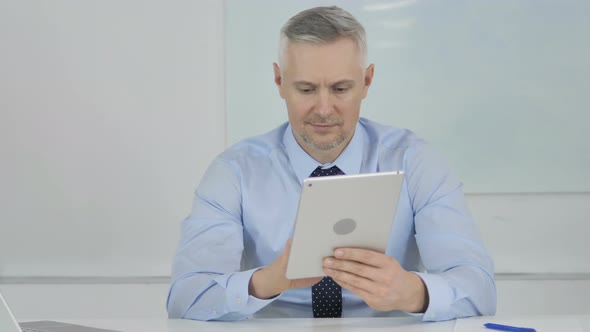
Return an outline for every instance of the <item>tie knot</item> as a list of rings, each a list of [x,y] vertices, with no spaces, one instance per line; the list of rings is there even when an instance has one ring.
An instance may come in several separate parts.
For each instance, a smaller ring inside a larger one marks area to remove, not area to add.
[[[311,173],[310,177],[330,176],[337,175],[344,175],[344,172],[337,167],[338,166],[333,166],[329,168],[325,169],[321,169],[323,167],[319,166]]]

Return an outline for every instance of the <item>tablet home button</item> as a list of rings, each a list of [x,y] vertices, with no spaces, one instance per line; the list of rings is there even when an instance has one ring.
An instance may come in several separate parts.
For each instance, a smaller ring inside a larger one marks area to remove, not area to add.
[[[353,219],[347,218],[339,221],[334,224],[333,229],[335,233],[341,235],[345,235],[350,233],[354,231],[356,227],[356,223]]]

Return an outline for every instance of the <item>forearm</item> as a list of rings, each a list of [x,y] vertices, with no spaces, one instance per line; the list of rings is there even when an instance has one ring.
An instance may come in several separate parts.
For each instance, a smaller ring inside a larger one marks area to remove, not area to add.
[[[287,289],[275,282],[269,282],[269,278],[267,270],[263,268],[254,272],[250,280],[248,290],[250,295],[260,299],[269,299],[274,297],[278,295]]]
[[[292,288],[302,288],[309,287],[319,282],[323,277],[318,277],[295,279],[287,279],[285,275],[286,273],[287,263],[290,252],[291,244],[291,240],[288,240],[285,246],[285,250],[283,252],[273,263],[258,270],[253,273],[249,283],[249,293],[250,295],[260,299],[269,299],[274,298],[281,293]]]
[[[219,275],[200,273],[179,278],[174,281],[170,289],[167,305],[168,313],[170,318],[180,318],[200,320],[238,320],[245,319],[271,302],[273,300],[262,300],[248,295],[248,288],[249,282],[254,270]]]
[[[429,294],[426,285],[420,276],[414,273],[408,272],[408,277],[411,283],[411,287],[408,287],[407,297],[404,302],[406,308],[401,310],[411,313],[423,313],[427,310],[429,303]]]

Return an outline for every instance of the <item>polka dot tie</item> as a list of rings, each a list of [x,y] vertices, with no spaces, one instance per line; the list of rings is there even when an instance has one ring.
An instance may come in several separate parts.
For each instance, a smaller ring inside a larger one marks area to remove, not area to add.
[[[316,318],[338,318],[342,316],[342,288],[330,277],[325,276],[319,283],[312,286],[312,300],[313,316]],[[326,169],[318,167],[313,171],[310,177],[340,175],[345,174],[336,166]]]

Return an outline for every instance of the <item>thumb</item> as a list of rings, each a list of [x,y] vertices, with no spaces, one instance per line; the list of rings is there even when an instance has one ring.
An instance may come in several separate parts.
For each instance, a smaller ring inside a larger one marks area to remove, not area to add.
[[[284,249],[284,253],[286,254],[287,258],[290,254],[291,249],[292,245],[292,238],[289,238],[286,243]]]
[[[289,238],[285,244],[283,252],[281,256],[281,260],[284,264],[286,266],[288,259],[289,258],[292,245],[292,238]]]

